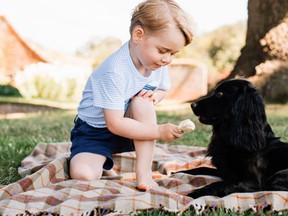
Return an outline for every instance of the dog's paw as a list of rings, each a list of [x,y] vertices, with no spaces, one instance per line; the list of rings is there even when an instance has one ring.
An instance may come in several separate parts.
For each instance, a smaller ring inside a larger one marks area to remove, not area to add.
[[[186,196],[190,197],[194,199],[196,199],[200,197],[208,195],[209,194],[204,193],[206,192],[202,190],[204,189],[203,188],[197,189],[186,195]]]
[[[183,132],[190,132],[194,130],[195,130],[195,126],[194,122],[193,122],[189,119],[188,119],[181,121],[179,124],[178,129]]]
[[[200,197],[201,197],[201,195],[197,193],[197,189],[196,191],[194,191],[186,195],[186,196],[190,197],[194,199],[196,199]]]

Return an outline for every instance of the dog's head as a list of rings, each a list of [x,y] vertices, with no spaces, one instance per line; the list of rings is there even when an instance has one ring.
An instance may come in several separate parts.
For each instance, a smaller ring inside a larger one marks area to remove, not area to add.
[[[262,98],[258,92],[249,81],[241,79],[234,79],[225,81],[218,85],[212,93],[212,94],[192,103],[191,106],[195,115],[199,117],[199,121],[204,124],[211,125],[223,134],[226,133],[227,137],[240,140],[230,140],[237,145],[241,145],[241,141],[245,143],[254,139],[259,143],[257,145],[263,142],[264,136],[263,131],[267,124],[266,118],[265,107]]]
[[[199,121],[204,124],[213,125],[221,124],[222,122],[227,120],[232,117],[241,116],[246,119],[252,119],[256,118],[255,115],[260,115],[260,118],[266,118],[264,105],[261,96],[249,81],[238,79],[234,79],[232,80],[227,80],[218,85],[215,89],[211,94],[196,101],[191,104],[191,107],[195,115],[199,117]]]

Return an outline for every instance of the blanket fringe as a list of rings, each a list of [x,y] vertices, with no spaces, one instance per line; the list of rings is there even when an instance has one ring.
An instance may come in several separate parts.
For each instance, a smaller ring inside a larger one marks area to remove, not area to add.
[[[128,215],[126,216],[131,215],[132,212],[125,212],[117,210],[110,209],[108,208],[94,207],[93,210],[85,212],[86,213],[81,214],[81,216],[102,216],[104,215],[106,216],[121,215],[123,216]]]

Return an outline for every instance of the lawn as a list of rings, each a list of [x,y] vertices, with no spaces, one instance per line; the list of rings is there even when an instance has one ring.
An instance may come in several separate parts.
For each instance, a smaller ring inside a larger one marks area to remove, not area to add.
[[[35,113],[29,113],[20,118],[6,119],[0,119],[0,177],[1,175],[0,184],[5,185],[17,181],[20,177],[18,176],[17,169],[24,157],[26,157],[32,150],[37,143],[42,142],[56,142],[69,141],[70,130],[73,125],[73,121],[76,111],[74,110],[61,110],[48,111]],[[169,144],[173,145],[182,144],[186,145],[203,146],[207,146],[211,133],[211,127],[199,123],[187,104],[184,108],[177,109],[161,110],[157,111],[157,114],[159,123],[171,122],[177,124],[182,120],[189,118],[196,123],[196,130],[191,133],[187,133],[180,139]],[[276,135],[279,136],[288,141],[288,105],[279,105],[271,104],[266,106],[267,110],[268,119]]]
[[[69,141],[70,130],[73,125],[73,120],[76,113],[75,109],[71,110],[59,109],[60,110],[45,111],[34,113],[29,113],[19,118],[6,119],[0,118],[0,177],[0,185],[6,185],[21,179],[17,172],[20,162],[30,153],[37,143],[42,142],[56,142]],[[159,123],[169,122],[177,124],[182,120],[189,118],[196,123],[196,130],[191,133],[187,133],[180,139],[169,144],[174,145],[181,144],[199,146],[207,146],[211,133],[211,127],[209,126],[199,124],[198,120],[192,113],[189,107],[189,104],[184,104],[180,109],[172,108],[167,110],[163,109],[159,109],[157,112]],[[284,140],[288,141],[288,105],[282,105],[270,104],[266,106],[267,110],[268,119],[276,135],[281,137]]]

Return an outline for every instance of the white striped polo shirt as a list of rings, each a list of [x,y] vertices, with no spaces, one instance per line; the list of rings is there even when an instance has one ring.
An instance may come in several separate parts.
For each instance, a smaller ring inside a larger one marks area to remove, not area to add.
[[[168,67],[166,66],[153,71],[149,77],[142,76],[137,70],[131,58],[129,51],[129,43],[127,42],[104,61],[90,76],[83,91],[81,100],[78,109],[78,117],[93,127],[100,128],[106,127],[104,116],[103,109],[118,110],[126,110],[132,97],[145,87],[151,88],[155,87],[162,90],[168,90],[170,87],[170,81],[168,73]]]

